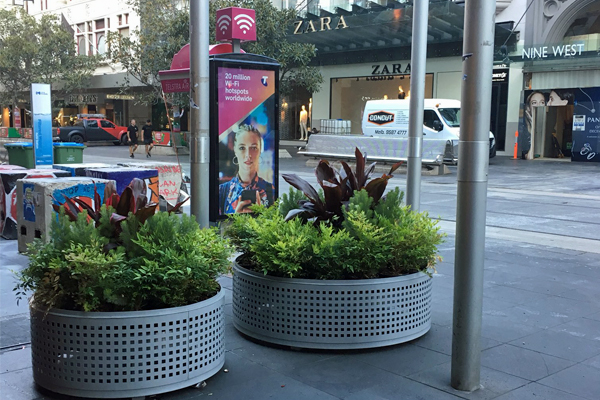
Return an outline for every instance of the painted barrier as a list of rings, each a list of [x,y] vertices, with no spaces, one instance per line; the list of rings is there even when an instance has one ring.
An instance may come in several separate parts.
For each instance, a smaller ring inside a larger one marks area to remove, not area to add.
[[[96,179],[84,177],[69,177],[59,178],[44,178],[22,179],[17,182],[17,208],[18,234],[18,252],[26,252],[28,244],[36,238],[42,238],[48,242],[52,218],[56,218],[56,213],[53,209],[52,204],[63,204],[65,196],[71,198],[78,198],[94,208],[94,191],[97,190],[102,205],[104,201],[104,192],[109,180]]]
[[[18,238],[17,225],[17,181],[21,179],[40,178],[54,178],[71,176],[69,172],[61,170],[49,169],[33,169],[15,168],[18,166],[11,166],[11,169],[0,169],[0,236],[9,240],[15,240]]]
[[[86,170],[86,175],[89,177],[111,180],[115,181],[117,191],[120,195],[134,178],[142,179],[146,182],[147,188],[147,197],[150,203],[159,203],[159,185],[158,170],[151,168],[91,168]]]
[[[182,175],[181,166],[176,163],[156,162],[124,162],[118,164],[126,167],[141,168],[150,168],[155,169],[158,173],[158,194],[164,198],[169,204],[173,206],[179,201],[180,193],[180,189],[182,185]]]

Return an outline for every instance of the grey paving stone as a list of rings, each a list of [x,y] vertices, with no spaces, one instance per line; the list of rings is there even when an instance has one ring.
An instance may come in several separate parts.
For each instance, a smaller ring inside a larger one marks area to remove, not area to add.
[[[584,338],[597,342],[600,347],[600,322],[592,319],[584,318],[579,318],[577,319],[558,326],[553,327],[550,330],[561,332],[566,332],[571,335]]]
[[[204,389],[188,389],[159,396],[161,400],[213,399],[217,400],[254,400],[275,399],[304,400],[308,399],[329,400],[334,400],[338,398],[299,381],[231,353],[226,353],[226,359],[224,367],[229,373],[221,371],[206,381],[207,385]]]
[[[19,348],[0,352],[0,374],[2,374],[27,368],[31,368],[32,363],[31,358],[31,351],[30,346],[24,346],[24,348]]]
[[[243,346],[233,350],[232,353],[238,356],[249,360],[270,369],[281,372],[291,370],[304,364],[311,363],[335,357],[340,357],[342,352],[330,352],[307,350],[294,350],[283,347],[277,347],[246,340]]]
[[[450,361],[450,357],[445,354],[421,347],[411,343],[406,343],[395,346],[359,352],[347,355],[341,355],[340,358],[350,363],[358,361],[366,363],[378,368],[380,368],[398,375],[405,376],[411,375],[415,373]]]
[[[8,317],[5,317],[0,320],[0,347],[7,347],[30,342],[29,315],[27,312],[26,314],[20,314]]]
[[[360,361],[350,362],[346,359],[335,357],[320,361],[302,365],[297,367],[290,371],[284,373],[295,379],[317,389],[338,397],[343,398],[357,392],[379,386],[385,383],[398,378],[399,376]]]
[[[530,303],[544,297],[538,293],[523,289],[513,287],[503,286],[492,286],[494,287],[485,288],[483,293],[484,297],[499,299],[505,301],[512,302],[518,304]]]
[[[464,392],[456,390],[450,386],[451,368],[451,363],[446,363],[411,376],[409,378],[436,388],[457,396],[468,399],[478,399],[483,400],[492,399],[529,383],[529,381],[518,377],[485,367],[481,367],[481,376],[480,380],[482,388],[472,392]]]
[[[240,333],[234,327],[233,323],[230,322],[225,324],[225,348],[230,351],[245,346],[249,340]]]
[[[420,338],[413,341],[411,343],[417,346],[429,349],[450,356],[452,351],[452,325],[443,326],[432,324],[430,331],[425,335]],[[495,340],[483,337],[481,339],[481,346],[482,350],[488,349],[500,345],[501,343]]]
[[[566,331],[543,330],[534,334],[514,340],[509,344],[535,351],[576,362],[580,362],[600,353],[600,341],[596,341],[572,334]]]
[[[484,314],[482,317],[482,336],[490,338],[503,343],[506,343],[519,338],[527,336],[535,332],[540,331],[540,328],[524,323],[520,317],[516,316],[512,316],[502,312],[495,315]]]
[[[400,399],[405,400],[455,400],[461,398],[456,396],[418,382],[413,381],[402,377],[397,377],[380,385],[364,390],[355,393],[344,398],[344,400],[396,400]]]
[[[527,385],[500,396],[495,399],[496,400],[550,400],[581,400],[584,398],[570,394],[563,391],[552,388],[533,382]]]
[[[583,364],[596,368],[600,370],[600,355],[593,357],[583,362]]]
[[[486,350],[481,353],[481,364],[487,367],[527,379],[532,381],[536,381],[573,365],[573,362],[541,353],[521,348],[511,345],[505,344]]]
[[[598,321],[600,321],[600,312],[594,314],[592,314],[585,317],[585,318],[592,319]]]
[[[540,384],[552,387],[591,400],[595,400],[600,399],[600,374],[598,370],[590,366],[581,364],[578,364],[550,376],[539,381]]]
[[[58,399],[61,397],[46,396],[42,393],[38,392],[33,381],[32,372],[30,369],[21,369],[21,370],[5,373],[0,375],[0,385],[2,397],[3,400],[28,400],[40,398],[51,398]]]

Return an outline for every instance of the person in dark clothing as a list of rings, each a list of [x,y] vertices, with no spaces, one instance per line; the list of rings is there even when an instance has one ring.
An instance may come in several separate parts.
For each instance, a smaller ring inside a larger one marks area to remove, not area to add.
[[[130,125],[127,129],[127,135],[129,146],[130,158],[134,158],[134,152],[137,150],[138,146],[138,138],[137,133],[139,129],[136,125],[136,123],[135,119],[132,119]]]
[[[142,135],[145,146],[146,158],[152,157],[151,156],[150,152],[154,146],[153,144],[152,131],[152,127],[151,120],[147,119],[145,124],[142,128]]]

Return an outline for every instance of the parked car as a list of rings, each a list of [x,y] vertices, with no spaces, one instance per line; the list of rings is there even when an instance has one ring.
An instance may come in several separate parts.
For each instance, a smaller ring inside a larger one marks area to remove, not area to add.
[[[100,118],[87,118],[79,120],[74,126],[61,127],[57,129],[57,136],[60,142],[74,142],[78,143],[89,142],[112,142],[116,145],[127,143],[127,127],[119,126],[108,120]]]

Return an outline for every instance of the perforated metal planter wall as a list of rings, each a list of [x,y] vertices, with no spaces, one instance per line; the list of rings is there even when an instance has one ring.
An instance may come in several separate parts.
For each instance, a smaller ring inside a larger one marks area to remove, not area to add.
[[[157,310],[130,312],[78,312],[53,309],[47,314],[31,306],[31,333],[33,372],[35,382],[42,387],[54,392],[68,395],[92,398],[119,398],[147,396],[175,390],[194,385],[216,374],[224,364],[224,294],[222,289],[217,295],[205,301],[188,306]]]
[[[302,348],[329,349],[354,349],[379,347],[406,342],[424,335],[431,327],[431,307],[432,279],[424,273],[389,278],[362,280],[336,280],[332,281],[282,278],[272,277],[250,271],[235,264],[233,279],[233,305],[234,325],[242,333],[265,342]]]

